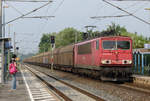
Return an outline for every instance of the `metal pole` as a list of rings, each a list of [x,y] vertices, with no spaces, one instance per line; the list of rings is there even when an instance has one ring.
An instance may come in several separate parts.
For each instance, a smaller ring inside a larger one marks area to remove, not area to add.
[[[0,38],[2,38],[2,0],[0,0]]]
[[[16,46],[15,37],[16,33],[14,31],[14,54],[16,54]]]
[[[10,37],[10,23],[8,26],[9,31],[8,32],[8,37]]]
[[[1,50],[2,53],[1,60],[2,58],[1,63],[2,68],[1,75],[1,83],[4,84],[4,59],[5,61],[4,56],[4,40],[2,40],[2,45],[1,43],[2,47],[2,52]]]
[[[51,55],[51,72],[53,72],[53,68],[54,62],[53,57],[53,53],[55,46],[54,42],[52,45],[51,43],[52,48]]]
[[[1,74],[1,83],[4,83],[4,41],[2,39],[1,48],[1,55],[2,53],[1,58],[1,69],[2,67]],[[2,38],[2,0],[0,0],[0,38]]]
[[[5,38],[5,7],[3,7],[3,38]],[[3,1],[3,3],[4,3],[4,2]]]

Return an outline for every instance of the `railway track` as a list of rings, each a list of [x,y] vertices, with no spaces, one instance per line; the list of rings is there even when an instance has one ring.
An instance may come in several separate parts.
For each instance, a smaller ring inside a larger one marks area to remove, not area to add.
[[[150,97],[150,90],[143,87],[137,86],[132,83],[116,84],[117,83],[107,82],[101,82],[98,80],[93,80],[93,79],[77,75],[74,75],[70,73],[59,71],[53,71],[56,73],[52,74],[48,68],[46,68],[40,69],[42,68],[38,66],[28,65],[31,66],[33,68],[43,72],[44,73],[48,73],[46,74],[51,75],[55,77],[57,78],[55,79],[61,79],[63,81],[71,83],[71,84],[86,90],[92,92],[92,94],[96,95],[101,97],[107,101],[149,101]]]
[[[118,86],[120,87],[131,90],[143,93],[150,96],[150,89],[146,87],[142,87],[132,83],[125,83]]]
[[[27,68],[29,70],[42,81],[51,89],[54,91],[66,101],[105,101],[104,99],[98,96],[93,94],[90,92],[83,89],[70,84],[64,81],[50,75],[40,71],[38,71],[29,67],[30,66],[25,65]]]

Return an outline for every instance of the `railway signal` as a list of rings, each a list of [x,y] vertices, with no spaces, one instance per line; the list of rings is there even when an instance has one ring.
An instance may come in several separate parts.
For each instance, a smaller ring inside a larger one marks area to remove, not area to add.
[[[51,72],[53,72],[53,63],[54,65],[53,57],[53,53],[55,46],[55,36],[51,35],[53,36],[50,36],[51,46],[52,47],[51,50]]]
[[[55,36],[52,36],[50,37],[51,43],[52,44],[56,43],[55,42]]]

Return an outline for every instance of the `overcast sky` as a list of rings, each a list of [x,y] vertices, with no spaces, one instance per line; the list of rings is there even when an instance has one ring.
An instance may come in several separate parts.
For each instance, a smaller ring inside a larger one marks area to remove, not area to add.
[[[105,29],[113,22],[120,25],[125,27],[129,32],[136,32],[140,35],[146,36],[150,37],[150,25],[149,25],[138,20],[131,16],[130,17],[114,18],[108,18],[96,20],[95,19],[91,19],[90,17],[97,16],[108,16],[123,15],[127,14],[113,7],[106,3],[101,0],[55,0],[47,6],[27,16],[55,16],[55,18],[45,19],[20,19],[10,23],[10,37],[13,38],[13,34],[15,31],[16,35],[16,39],[17,45],[18,46],[20,47],[19,52],[24,54],[36,52],[38,51],[38,45],[43,34],[44,33],[54,32],[58,32],[68,27],[73,27],[81,31],[85,31],[85,30],[84,26],[89,25],[93,25],[98,27],[94,30],[98,30],[101,31]],[[144,9],[150,7],[150,1],[136,1],[132,0],[130,1],[110,1],[111,3],[116,5],[122,8],[147,21],[148,22],[150,22],[150,11]],[[36,8],[41,6],[46,3],[28,3],[20,2],[22,3],[14,2],[8,2],[4,3],[10,7],[5,9],[5,22],[7,22],[21,15],[18,11],[24,14]],[[6,27],[6,36],[8,37],[9,28],[7,24]],[[14,9],[16,7],[17,11]]]

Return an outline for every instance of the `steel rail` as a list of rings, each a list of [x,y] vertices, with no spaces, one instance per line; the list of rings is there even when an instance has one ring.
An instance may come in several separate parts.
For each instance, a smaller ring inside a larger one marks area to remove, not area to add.
[[[130,83],[129,85],[129,83],[119,84],[110,83],[109,81],[109,83],[107,82],[108,85],[115,86],[116,88],[116,86],[120,88],[132,91],[136,92],[134,91],[142,93],[146,95],[150,96],[150,89],[148,92],[148,90],[134,85]]]
[[[70,98],[65,95],[60,91],[58,90],[53,86],[39,76],[30,69],[29,68],[25,68],[27,69],[39,79],[43,82],[51,89],[55,92],[66,101],[72,101]]]
[[[97,101],[106,101],[104,99],[100,98],[100,97],[93,94],[89,92],[78,87],[72,85],[64,81],[59,79],[44,72],[40,71],[36,69],[38,71],[48,76],[49,77],[54,79],[72,88],[73,89],[78,91],[85,95],[86,95],[96,100]],[[55,89],[53,86],[52,89],[54,88]],[[67,101],[69,101],[68,99]]]

